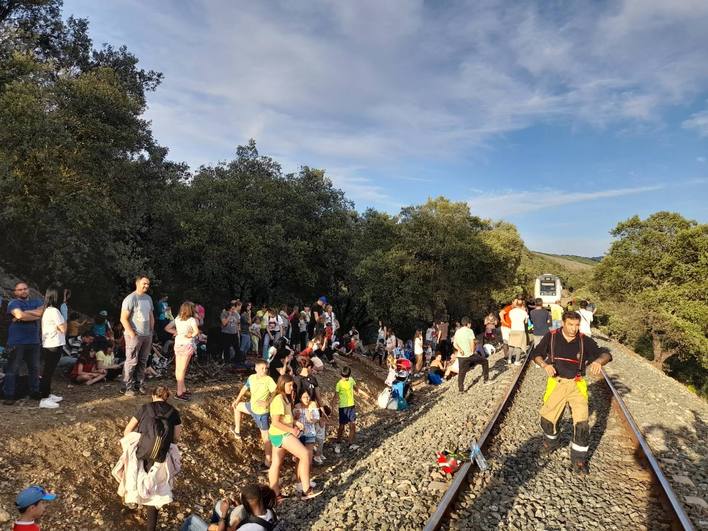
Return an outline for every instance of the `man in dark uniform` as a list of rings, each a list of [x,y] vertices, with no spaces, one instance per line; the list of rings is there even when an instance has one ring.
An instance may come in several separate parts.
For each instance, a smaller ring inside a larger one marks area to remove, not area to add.
[[[588,405],[587,383],[584,377],[588,364],[592,375],[600,374],[601,367],[611,361],[612,357],[608,351],[600,348],[593,339],[579,333],[580,317],[577,313],[567,311],[562,316],[563,328],[547,332],[533,351],[534,362],[546,371],[549,376],[543,400],[543,405],[540,411],[542,428],[544,433],[544,450],[549,453],[559,448],[559,438],[557,424],[567,404],[571,409],[574,427],[571,445],[571,467],[575,472],[587,474],[588,469],[586,460],[589,442]]]

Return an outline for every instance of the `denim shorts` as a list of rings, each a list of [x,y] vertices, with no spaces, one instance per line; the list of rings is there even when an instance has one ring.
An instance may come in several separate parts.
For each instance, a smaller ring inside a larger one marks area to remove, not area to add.
[[[355,422],[356,418],[356,414],[355,407],[351,406],[352,407],[339,407],[339,424],[344,425]]]
[[[299,438],[300,442],[304,445],[311,444],[315,444],[316,442],[316,437],[312,435],[304,435],[304,434],[299,436]]]
[[[269,428],[269,413],[259,414],[254,414],[251,406],[250,402],[246,402],[245,406],[260,431],[267,431]]]

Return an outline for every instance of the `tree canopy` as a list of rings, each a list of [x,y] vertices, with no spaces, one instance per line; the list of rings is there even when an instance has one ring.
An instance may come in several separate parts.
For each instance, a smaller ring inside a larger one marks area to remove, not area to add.
[[[623,304],[622,309],[638,333],[650,339],[655,363],[660,367],[671,357],[676,356],[684,360],[691,360],[708,370],[708,264],[708,225],[685,219],[677,213],[658,212],[643,220],[636,216],[618,224],[611,234],[616,238],[609,251],[595,271],[594,290],[608,300]]]

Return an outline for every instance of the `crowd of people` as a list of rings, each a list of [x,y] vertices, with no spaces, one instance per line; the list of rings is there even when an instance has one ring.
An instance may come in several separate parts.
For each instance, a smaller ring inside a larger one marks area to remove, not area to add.
[[[548,372],[549,382],[540,421],[551,452],[558,437],[556,425],[566,403],[572,407],[574,425],[572,462],[582,471],[587,447],[587,394],[580,383],[589,362],[594,372],[611,358],[590,339],[594,308],[583,300],[576,311],[563,310],[559,300],[546,309],[540,299],[528,302],[520,295],[496,312],[488,313],[476,334],[469,316],[451,324],[447,318],[437,320],[404,342],[390,325],[379,322],[376,345],[366,350],[355,326],[344,333],[328,299],[324,295],[307,307],[254,307],[235,298],[224,306],[219,316],[220,333],[218,348],[210,348],[215,360],[236,372],[252,370],[232,402],[234,425],[231,433],[237,442],[242,440],[243,414],[250,416],[260,434],[263,471],[268,473],[268,485],[251,484],[242,489],[239,504],[228,498],[217,502],[210,523],[193,514],[182,529],[270,529],[277,520],[276,505],[286,497],[281,488],[281,469],[288,455],[296,462],[297,491],[303,501],[323,493],[311,479],[313,467],[326,461],[324,445],[330,423],[337,425],[333,451],[356,451],[356,382],[348,365],[337,365],[356,353],[388,368],[385,408],[405,409],[411,393],[411,380],[424,378],[433,386],[457,375],[457,392],[464,392],[465,377],[475,366],[481,365],[483,384],[489,383],[489,355],[502,348],[508,364],[519,364],[532,344],[534,361]],[[22,361],[27,365],[27,390],[30,397],[39,400],[39,408],[56,409],[63,398],[50,392],[54,371],[63,364],[72,382],[85,385],[122,377],[122,392],[128,397],[148,394],[145,382],[152,371],[153,341],[174,352],[175,392],[160,384],[152,390],[152,401],[142,405],[126,426],[121,442],[124,453],[113,471],[125,502],[148,506],[148,529],[156,529],[160,507],[172,500],[172,484],[179,470],[178,445],[183,431],[179,412],[168,400],[190,401],[192,394],[185,384],[190,362],[206,341],[204,307],[191,301],[182,302],[176,315],[164,295],[154,308],[148,277],[140,275],[135,279],[135,289],[122,300],[119,322],[112,324],[105,309],[89,321],[68,310],[71,293],[54,285],[46,290],[44,300],[30,298],[28,284],[19,281],[7,309],[10,319],[3,387],[4,404],[13,405],[17,398],[16,379]],[[52,495],[34,485],[31,497],[24,490],[18,498],[20,512],[39,518]],[[317,376],[327,369],[340,373],[333,390],[334,403],[326,404]],[[36,500],[27,506],[19,499]]]

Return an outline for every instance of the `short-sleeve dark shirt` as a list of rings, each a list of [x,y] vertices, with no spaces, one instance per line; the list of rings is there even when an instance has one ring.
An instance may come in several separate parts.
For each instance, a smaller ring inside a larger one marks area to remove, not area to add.
[[[549,330],[550,312],[544,308],[536,308],[530,312],[530,318],[533,325],[533,334],[537,336],[542,336],[546,334]]]
[[[159,416],[166,417],[173,431],[176,425],[177,426],[181,424],[181,418],[179,412],[173,406],[166,402],[162,401],[154,401],[141,406],[136,413],[135,418],[139,421],[137,431],[142,433],[141,428],[146,423]]]
[[[611,356],[607,349],[600,348],[594,340],[590,337],[579,334],[569,343],[565,338],[560,329],[555,333],[547,332],[533,351],[533,357],[540,356],[548,363],[550,363],[551,341],[555,342],[553,346],[554,358],[553,365],[559,377],[573,379],[577,374],[584,375],[587,365],[598,359],[600,355],[605,354]],[[580,341],[583,341],[583,356],[582,365],[580,365]]]
[[[294,378],[296,389],[296,402],[300,402],[300,398],[306,391],[312,400],[316,399],[316,390],[318,387],[318,382],[315,376],[311,375],[306,376],[295,376]]]
[[[40,326],[41,320],[27,321],[17,321],[13,320],[9,324],[7,346],[41,344],[40,333]],[[43,301],[39,299],[29,299],[25,300],[19,299],[12,299],[8,305],[7,312],[12,320],[12,313],[16,308],[24,312],[37,309],[43,305]]]

